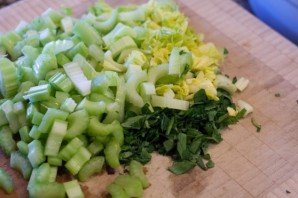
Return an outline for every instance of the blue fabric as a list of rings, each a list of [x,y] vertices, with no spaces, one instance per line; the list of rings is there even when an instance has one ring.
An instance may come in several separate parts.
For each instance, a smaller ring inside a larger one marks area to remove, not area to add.
[[[253,11],[256,15],[259,18],[274,29],[286,37],[294,43],[298,44],[298,0],[249,0],[250,5]]]

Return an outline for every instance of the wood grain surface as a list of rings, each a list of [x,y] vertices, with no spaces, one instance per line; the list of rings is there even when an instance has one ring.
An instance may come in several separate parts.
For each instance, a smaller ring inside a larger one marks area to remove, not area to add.
[[[254,113],[223,132],[224,141],[217,145],[211,145],[210,150],[216,166],[206,172],[196,168],[187,174],[176,176],[165,170],[172,163],[168,158],[156,155],[150,163],[146,165],[151,185],[145,192],[145,197],[164,198],[179,197],[183,198],[236,197],[298,197],[298,52],[298,48],[275,32],[230,0],[178,0],[182,10],[190,19],[190,23],[197,31],[206,34],[206,40],[228,48],[230,53],[222,67],[223,72],[231,76],[242,76],[249,78],[251,82],[245,92],[236,95],[235,98],[241,98],[253,105],[255,109]],[[16,26],[21,19],[29,21],[49,7],[56,8],[63,6],[73,6],[76,17],[84,13],[93,0],[24,0],[9,7],[0,10],[0,31],[6,31]],[[82,184],[87,197],[103,197],[105,187],[113,180],[113,176],[104,174],[93,177],[87,182]],[[0,165],[12,174],[16,190],[13,195],[7,196],[0,189],[0,197],[27,197],[26,184],[19,174],[8,167],[8,159],[0,154]],[[262,130],[258,134],[250,122],[252,115],[262,124]],[[109,1],[113,4],[139,2],[141,1]],[[275,97],[275,93],[280,93],[280,97]]]

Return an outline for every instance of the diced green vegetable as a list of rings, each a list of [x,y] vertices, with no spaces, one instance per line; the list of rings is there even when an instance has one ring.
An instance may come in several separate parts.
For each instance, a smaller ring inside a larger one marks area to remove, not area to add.
[[[13,134],[11,129],[7,126],[3,126],[0,131],[0,146],[2,150],[3,150],[6,155],[10,156],[12,152],[16,150],[16,143],[14,139],[13,138]]]
[[[73,180],[68,182],[63,183],[64,187],[68,197],[71,198],[84,198],[84,195],[80,186],[77,180]]]
[[[88,178],[93,175],[97,173],[100,173],[102,170],[104,163],[105,162],[104,157],[97,156],[92,158],[82,167],[83,168],[79,171],[78,176],[79,180],[82,181],[87,181]]]
[[[35,168],[37,167],[46,160],[45,158],[44,151],[44,147],[40,141],[38,140],[33,140],[32,142],[28,144],[28,148],[29,150],[28,154],[28,158],[33,168]]]
[[[12,178],[4,169],[0,168],[0,187],[5,190],[5,192],[9,194],[13,192],[14,187],[13,186]]]
[[[65,167],[69,170],[71,174],[76,175],[81,169],[86,162],[90,159],[91,155],[91,154],[86,148],[82,147],[71,157],[71,158],[65,165]]]
[[[30,177],[32,171],[32,167],[29,160],[28,161],[27,157],[18,151],[11,153],[10,162],[10,166],[18,171],[23,175],[24,179],[28,180]]]

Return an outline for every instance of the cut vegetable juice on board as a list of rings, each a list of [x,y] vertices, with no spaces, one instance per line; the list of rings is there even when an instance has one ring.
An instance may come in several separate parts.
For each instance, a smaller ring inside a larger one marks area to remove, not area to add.
[[[93,175],[103,172],[105,168],[121,174],[107,187],[107,192],[113,197],[143,197],[143,189],[150,188],[150,183],[143,168],[151,159],[151,153],[155,152],[170,157],[174,163],[167,169],[175,175],[184,174],[197,166],[204,170],[214,167],[214,163],[208,151],[208,145],[222,142],[221,131],[228,126],[236,123],[254,109],[243,100],[233,103],[232,96],[236,91],[242,91],[248,86],[249,80],[242,77],[231,79],[221,72],[220,66],[228,54],[228,50],[209,42],[204,42],[204,36],[195,32],[189,25],[187,17],[181,12],[175,2],[168,0],[151,0],[141,5],[123,5],[113,8],[103,1],[99,1],[89,8],[88,12],[79,18],[73,18],[71,8],[56,10],[49,9],[29,23],[21,22],[15,29],[0,36],[0,88],[1,92],[0,109],[0,147],[10,159],[10,166],[19,172],[29,182],[27,189],[31,197],[85,197],[79,182],[87,181]],[[11,193],[14,187],[10,175],[0,168],[0,185],[7,193]],[[70,181],[58,182],[59,170],[64,170],[74,178]]]

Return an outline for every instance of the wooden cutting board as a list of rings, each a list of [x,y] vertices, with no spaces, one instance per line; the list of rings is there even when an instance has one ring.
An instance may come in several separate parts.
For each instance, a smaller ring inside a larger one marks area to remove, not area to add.
[[[230,0],[178,0],[183,12],[190,18],[191,24],[197,31],[206,34],[206,40],[226,47],[230,53],[222,68],[225,73],[231,76],[243,76],[250,79],[251,83],[245,92],[236,95],[235,98],[241,98],[253,105],[255,109],[254,113],[223,132],[224,141],[217,145],[211,146],[210,150],[216,166],[212,169],[206,171],[196,168],[188,174],[176,176],[165,170],[171,163],[168,158],[156,155],[147,166],[151,186],[145,191],[145,197],[160,198],[182,197],[180,198],[210,197],[298,197],[298,52],[298,48],[275,32]],[[0,10],[0,31],[6,31],[16,26],[20,20],[30,20],[41,13],[49,7],[56,8],[63,6],[70,6],[74,8],[75,15],[79,17],[94,0],[24,0],[9,7]],[[102,197],[105,187],[113,180],[113,176],[102,175],[91,178],[88,182],[82,184],[87,197]],[[26,184],[19,174],[8,167],[8,159],[1,154],[0,166],[12,173],[16,189],[13,195],[7,196],[0,190],[0,197],[27,197]],[[262,124],[262,130],[258,134],[250,122],[252,115]],[[110,1],[114,5],[122,3],[130,3],[134,1]],[[281,97],[275,97],[278,92]]]

